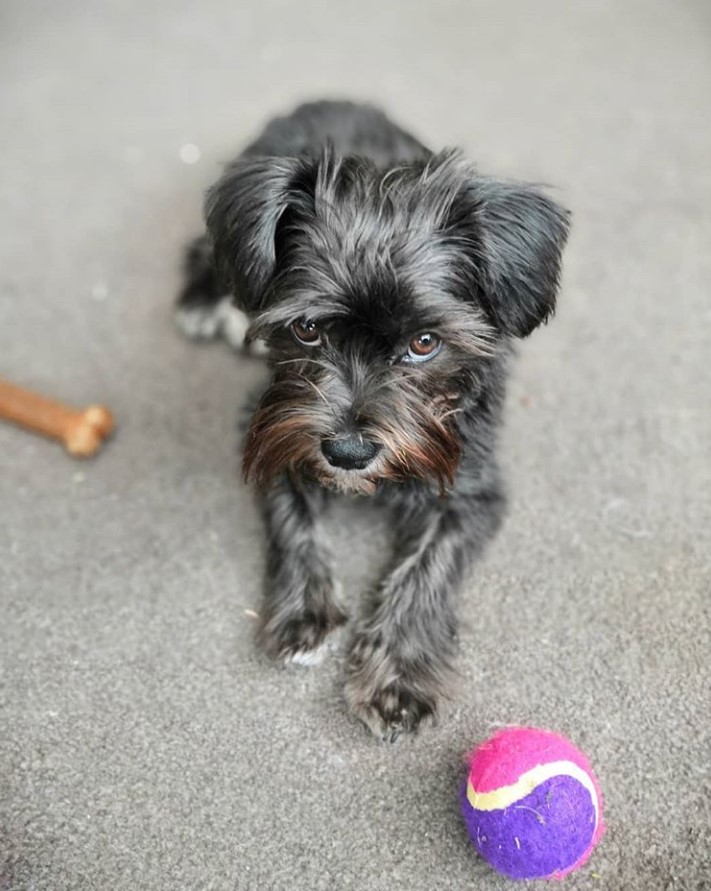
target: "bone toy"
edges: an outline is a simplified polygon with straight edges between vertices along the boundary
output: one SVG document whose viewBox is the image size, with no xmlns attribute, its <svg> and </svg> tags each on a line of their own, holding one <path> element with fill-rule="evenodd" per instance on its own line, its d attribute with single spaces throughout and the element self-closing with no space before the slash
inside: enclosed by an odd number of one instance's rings
<svg viewBox="0 0 711 891">
<path fill-rule="evenodd" d="M 62 442 L 69 453 L 77 457 L 90 457 L 98 451 L 104 439 L 110 435 L 114 428 L 114 420 L 110 411 L 102 405 L 92 405 L 83 410 L 77 410 L 20 387 L 0 378 L 0 417 L 31 430 Z"/>
</svg>

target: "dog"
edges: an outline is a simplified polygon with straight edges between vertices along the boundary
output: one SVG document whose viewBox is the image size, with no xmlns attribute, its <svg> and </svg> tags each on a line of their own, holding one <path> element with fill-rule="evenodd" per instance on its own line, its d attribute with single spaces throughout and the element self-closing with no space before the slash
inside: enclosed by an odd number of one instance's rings
<svg viewBox="0 0 711 891">
<path fill-rule="evenodd" d="M 497 459 L 497 441 L 513 344 L 549 318 L 555 309 L 563 249 L 569 232 L 569 213 L 536 186 L 481 177 L 456 149 L 434 153 L 373 106 L 325 101 L 301 105 L 291 115 L 275 118 L 208 191 L 205 202 L 206 233 L 189 246 L 177 312 L 183 331 L 196 338 L 223 335 L 235 345 L 265 343 L 272 377 L 251 418 L 244 447 L 243 474 L 258 490 L 268 537 L 266 585 L 258 637 L 267 654 L 282 662 L 309 664 L 319 660 L 329 635 L 348 620 L 337 596 L 333 568 L 321 531 L 326 505 L 336 496 L 369 496 L 389 511 L 396 544 L 387 572 L 367 596 L 364 615 L 354 622 L 346 659 L 345 696 L 349 707 L 377 737 L 390 741 L 434 717 L 451 688 L 457 645 L 456 593 L 464 576 L 501 524 L 506 498 Z"/>
</svg>

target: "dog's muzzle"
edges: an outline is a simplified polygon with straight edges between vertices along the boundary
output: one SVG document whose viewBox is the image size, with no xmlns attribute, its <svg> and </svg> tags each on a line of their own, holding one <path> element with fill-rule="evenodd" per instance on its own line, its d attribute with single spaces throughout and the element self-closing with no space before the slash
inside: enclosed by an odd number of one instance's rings
<svg viewBox="0 0 711 891">
<path fill-rule="evenodd" d="M 380 449 L 380 445 L 365 439 L 359 434 L 352 433 L 332 439 L 324 439 L 321 445 L 322 451 L 327 460 L 332 466 L 348 470 L 364 469 L 375 457 Z"/>
</svg>

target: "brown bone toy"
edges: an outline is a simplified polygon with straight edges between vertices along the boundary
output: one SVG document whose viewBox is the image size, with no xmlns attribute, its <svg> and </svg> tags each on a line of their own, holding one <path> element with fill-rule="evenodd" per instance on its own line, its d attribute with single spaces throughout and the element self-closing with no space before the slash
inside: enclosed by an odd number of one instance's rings
<svg viewBox="0 0 711 891">
<path fill-rule="evenodd" d="M 20 387 L 0 378 L 0 417 L 49 437 L 60 440 L 71 455 L 79 457 L 89 457 L 95 454 L 104 440 L 114 430 L 114 420 L 110 411 L 103 406 L 93 405 L 83 410 L 77 410 Z"/>
</svg>

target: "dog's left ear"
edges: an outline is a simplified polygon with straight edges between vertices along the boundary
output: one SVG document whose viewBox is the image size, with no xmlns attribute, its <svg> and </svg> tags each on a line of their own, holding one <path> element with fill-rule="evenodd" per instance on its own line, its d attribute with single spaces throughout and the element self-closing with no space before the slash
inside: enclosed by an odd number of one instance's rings
<svg viewBox="0 0 711 891">
<path fill-rule="evenodd" d="M 303 177 L 306 164 L 298 159 L 260 156 L 245 156 L 230 165 L 215 185 L 207 192 L 204 208 L 206 223 L 212 244 L 216 266 L 224 285 L 233 290 L 236 306 L 248 313 L 255 312 L 262 303 L 276 270 L 277 229 L 290 204 L 304 200 L 303 190 L 298 189 L 299 174 Z"/>
<path fill-rule="evenodd" d="M 534 186 L 475 178 L 467 190 L 470 227 L 473 217 L 477 228 L 473 236 L 476 254 L 475 260 L 481 303 L 492 323 L 506 334 L 525 338 L 554 311 L 560 273 L 562 251 L 569 232 L 570 214 Z"/>
</svg>

